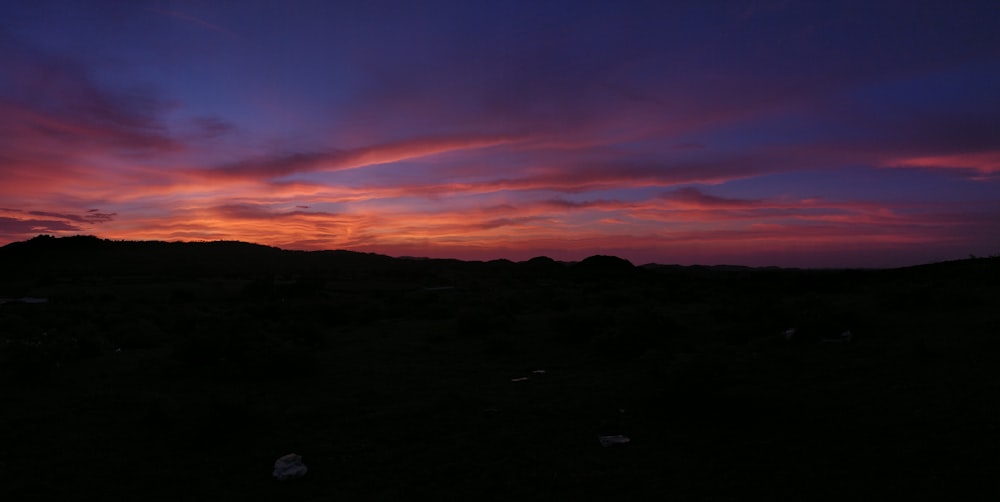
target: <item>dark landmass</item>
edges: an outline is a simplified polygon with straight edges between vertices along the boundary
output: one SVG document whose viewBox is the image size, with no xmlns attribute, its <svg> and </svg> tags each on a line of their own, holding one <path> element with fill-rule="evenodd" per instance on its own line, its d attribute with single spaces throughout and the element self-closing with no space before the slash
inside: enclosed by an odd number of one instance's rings
<svg viewBox="0 0 1000 502">
<path fill-rule="evenodd" d="M 5 500 L 751 500 L 832 500 L 937 499 L 1000 494 L 993 477 L 1000 448 L 1000 293 L 1000 257 L 978 258 L 888 270 L 821 270 L 633 264 L 617 257 L 594 256 L 573 264 L 540 257 L 522 262 L 399 258 L 346 251 L 300 252 L 238 242 L 172 243 L 41 237 L 0 247 L 0 499 Z M 270 476 L 274 460 L 294 451 L 310 469 L 303 478 L 280 482 Z M 631 442 L 603 448 L 599 436 L 625 435 Z"/>
</svg>

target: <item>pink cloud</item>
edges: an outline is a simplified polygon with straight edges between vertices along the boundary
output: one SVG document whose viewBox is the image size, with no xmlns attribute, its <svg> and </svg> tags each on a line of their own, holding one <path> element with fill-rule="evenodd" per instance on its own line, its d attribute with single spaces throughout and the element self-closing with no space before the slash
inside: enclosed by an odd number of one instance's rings
<svg viewBox="0 0 1000 502">
<path fill-rule="evenodd" d="M 501 257 L 520 260 L 543 253 L 562 259 L 577 259 L 602 251 L 640 261 L 698 262 L 734 262 L 728 257 L 747 256 L 741 263 L 767 264 L 782 249 L 806 253 L 828 252 L 832 249 L 858 250 L 879 248 L 885 250 L 951 242 L 959 246 L 963 238 L 955 226 L 988 224 L 989 213 L 977 220 L 964 219 L 948 205 L 907 207 L 892 210 L 864 201 L 729 199 L 694 190 L 678 190 L 671 196 L 635 201 L 601 199 L 570 201 L 551 198 L 479 206 L 433 205 L 419 211 L 375 202 L 370 206 L 347 205 L 345 213 L 302 209 L 292 202 L 276 200 L 268 204 L 245 202 L 186 207 L 110 220 L 103 224 L 102 237 L 136 239 L 236 239 L 296 249 L 350 249 L 391 254 L 490 259 Z M 80 219 L 80 214 L 38 210 L 36 216 L 9 213 L 5 226 L 22 231 L 36 229 L 9 220 L 60 214 Z"/>
<path fill-rule="evenodd" d="M 993 151 L 975 152 L 945 155 L 898 158 L 887 161 L 882 165 L 885 167 L 908 168 L 960 169 L 967 169 L 985 175 L 1000 173 L 1000 150 L 991 150 Z"/>
<path fill-rule="evenodd" d="M 685 187 L 662 195 L 661 197 L 675 207 L 683 207 L 702 208 L 706 207 L 719 208 L 747 208 L 761 205 L 761 201 L 725 198 L 709 195 L 694 187 Z"/>
<path fill-rule="evenodd" d="M 713 162 L 672 162 L 639 164 L 625 161 L 619 163 L 595 164 L 591 163 L 569 164 L 528 170 L 523 176 L 503 177 L 492 177 L 470 181 L 459 181 L 443 183 L 409 182 L 395 183 L 390 187 L 367 185 L 364 189 L 398 195 L 435 195 L 487 193 L 501 191 L 551 191 L 567 193 L 581 193 L 598 190 L 672 186 L 681 184 L 698 183 L 715 184 L 790 169 L 747 159 L 727 159 Z"/>
<path fill-rule="evenodd" d="M 303 172 L 320 171 L 336 171 L 397 162 L 461 150 L 486 148 L 515 142 L 516 138 L 497 136 L 448 136 L 444 137 L 419 138 L 354 149 L 292 154 L 274 158 L 238 162 L 198 173 L 211 177 L 233 177 L 266 178 L 281 177 Z"/>
</svg>

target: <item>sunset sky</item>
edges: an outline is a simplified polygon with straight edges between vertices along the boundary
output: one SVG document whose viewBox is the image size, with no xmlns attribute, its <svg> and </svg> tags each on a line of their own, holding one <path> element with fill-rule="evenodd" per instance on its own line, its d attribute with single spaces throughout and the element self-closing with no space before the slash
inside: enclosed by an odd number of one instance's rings
<svg viewBox="0 0 1000 502">
<path fill-rule="evenodd" d="M 128 1 L 4 2 L 0 9 L 0 245 L 44 234 L 139 240 L 240 240 L 292 249 L 346 249 L 394 255 L 522 260 L 543 254 L 562 261 L 609 253 L 642 263 L 886 267 L 1000 253 L 1000 5 L 999 1 L 525 1 L 234 1 Z"/>
</svg>

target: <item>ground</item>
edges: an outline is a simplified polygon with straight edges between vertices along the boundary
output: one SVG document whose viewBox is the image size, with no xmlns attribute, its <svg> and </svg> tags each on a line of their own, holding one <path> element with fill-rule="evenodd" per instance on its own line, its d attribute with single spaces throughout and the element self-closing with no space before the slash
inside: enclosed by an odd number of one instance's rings
<svg viewBox="0 0 1000 502">
<path fill-rule="evenodd" d="M 2 348 L 0 495 L 6 500 L 109 498 L 156 500 L 558 500 L 566 499 L 783 500 L 798 498 L 842 500 L 935 499 L 973 493 L 998 495 L 992 472 L 1000 445 L 998 424 L 1000 301 L 991 294 L 999 268 L 993 258 L 889 271 L 819 271 L 650 267 L 578 274 L 557 269 L 520 275 L 516 264 L 435 263 L 422 269 L 355 268 L 354 278 L 324 270 L 267 274 L 122 274 L 86 272 L 16 277 L 0 284 L 2 296 L 48 298 L 48 304 L 1 304 Z M 288 453 L 299 453 L 310 470 L 302 479 L 280 482 L 270 477 L 274 460 Z M 629 436 L 628 444 L 601 447 L 599 435 Z M 855 336 L 849 344 L 822 340 L 848 328 Z M 789 341 L 781 333 L 791 326 L 805 335 Z"/>
</svg>

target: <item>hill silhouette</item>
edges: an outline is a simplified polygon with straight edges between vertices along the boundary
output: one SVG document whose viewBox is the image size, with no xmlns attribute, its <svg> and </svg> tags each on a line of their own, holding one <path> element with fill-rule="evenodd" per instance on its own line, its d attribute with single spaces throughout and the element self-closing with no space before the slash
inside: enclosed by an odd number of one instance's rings
<svg viewBox="0 0 1000 502">
<path fill-rule="evenodd" d="M 343 250 L 303 251 L 284 250 L 276 247 L 237 241 L 181 242 L 110 240 L 88 235 L 61 237 L 40 235 L 30 240 L 10 243 L 0 248 L 0 270 L 17 277 L 43 273 L 99 273 L 117 275 L 144 273 L 166 273 L 186 275 L 218 274 L 334 272 L 341 271 L 441 271 L 448 268 L 480 272 L 486 270 L 554 276 L 569 272 L 580 277 L 613 276 L 629 277 L 639 271 L 729 273 L 799 270 L 764 267 L 647 264 L 637 268 L 627 260 L 614 256 L 594 255 L 577 262 L 558 262 L 542 255 L 523 262 L 500 260 L 487 262 L 405 257 L 395 258 L 384 255 Z M 892 277 L 915 276 L 920 275 L 928 277 L 961 274 L 991 273 L 1000 257 L 991 257 L 950 261 L 895 269 Z"/>
</svg>

